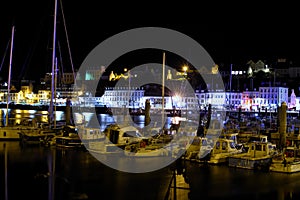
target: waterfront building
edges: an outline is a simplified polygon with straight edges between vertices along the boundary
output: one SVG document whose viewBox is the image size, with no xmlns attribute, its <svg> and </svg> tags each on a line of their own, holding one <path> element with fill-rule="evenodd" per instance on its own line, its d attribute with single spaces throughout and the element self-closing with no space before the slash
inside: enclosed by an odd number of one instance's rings
<svg viewBox="0 0 300 200">
<path fill-rule="evenodd" d="M 246 64 L 248 67 L 248 71 L 242 66 L 238 67 L 239 71 L 232 70 L 228 73 L 219 70 L 219 66 L 216 65 L 211 68 L 201 67 L 200 72 L 210 77 L 207 79 L 211 81 L 201 90 L 195 90 L 195 96 L 187 97 L 182 92 L 186 88 L 178 88 L 180 95 L 168 93 L 165 93 L 164 106 L 165 109 L 171 109 L 175 107 L 179 109 L 195 110 L 199 108 L 203 109 L 210 104 L 215 108 L 237 109 L 241 107 L 244 110 L 251 110 L 256 111 L 260 108 L 276 109 L 282 102 L 287 102 L 289 106 L 289 110 L 296 107 L 296 111 L 300 109 L 298 98 L 295 96 L 300 92 L 300 87 L 296 87 L 289 92 L 289 87 L 283 84 L 277 84 L 282 78 L 287 77 L 294 79 L 300 76 L 298 68 L 294 67 L 284 59 L 278 59 L 276 66 L 271 68 L 259 59 L 257 62 L 250 61 Z M 79 73 L 75 74 L 78 80 L 85 79 L 86 83 L 78 81 L 77 88 L 75 92 L 72 84 L 74 77 L 73 73 L 61 73 L 58 78 L 60 83 L 56 89 L 56 102 L 64 103 L 67 98 L 71 99 L 73 105 L 83 105 L 87 106 L 102 105 L 109 107 L 144 108 L 146 99 L 149 99 L 151 103 L 151 108 L 162 108 L 162 98 L 160 94 L 160 87 L 152 88 L 146 85 L 143 87 L 133 87 L 135 78 L 136 80 L 146 73 L 157 78 L 158 69 L 149 67 L 139 68 L 132 70 L 124 69 L 123 73 L 111 71 L 105 73 L 105 66 L 89 67 L 84 74 L 80 77 Z M 42 89 L 37 90 L 37 95 L 33 91 L 32 85 L 25 85 L 20 87 L 20 90 L 10 90 L 10 101 L 15 103 L 32 104 L 36 103 L 49 104 L 51 96 L 49 84 L 51 81 L 51 73 L 47 73 L 43 79 Z M 166 72 L 166 82 L 177 81 L 181 81 L 183 77 L 187 78 L 194 72 L 190 69 L 183 69 L 183 72 L 174 73 L 171 69 Z M 220 89 L 214 78 L 218 73 L 231 79 L 225 85 L 226 90 Z M 253 74 L 259 72 L 269 73 L 269 77 L 258 83 L 263 86 L 254 86 L 255 78 L 261 78 Z M 94 94 L 84 91 L 90 91 L 88 86 L 98 84 L 99 78 L 103 81 L 102 88 Z M 7 99 L 7 85 L 1 85 L 4 86 L 0 91 L 0 102 L 6 103 Z M 121 78 L 125 78 L 127 86 L 113 87 L 114 83 Z M 250 82 L 246 77 L 251 78 Z M 270 81 L 274 78 L 273 83 Z M 280 87 L 276 85 L 285 86 Z M 243 87 L 238 86 L 243 85 Z"/>
<path fill-rule="evenodd" d="M 259 94 L 261 99 L 260 100 L 259 105 L 262 107 L 270 107 L 274 109 L 278 106 L 283 102 L 288 102 L 288 88 L 282 87 L 259 87 Z"/>
<path fill-rule="evenodd" d="M 242 92 L 241 104 L 242 109 L 251 111 L 253 110 L 257 111 L 260 106 L 261 99 L 260 96 L 260 92 L 258 91 L 249 91 L 247 90 Z"/>
<path fill-rule="evenodd" d="M 104 94 L 99 98 L 99 102 L 113 108 L 117 107 L 140 108 L 144 102 L 142 98 L 144 97 L 145 90 L 141 87 L 142 88 L 136 87 L 129 87 L 123 86 L 125 87 L 110 87 L 106 88 Z"/>
<path fill-rule="evenodd" d="M 73 73 L 67 73 L 65 72 L 61 74 L 61 84 L 66 85 L 74 84 L 74 78 L 75 78 Z"/>
<path fill-rule="evenodd" d="M 226 94 L 225 105 L 229 107 L 227 108 L 238 108 L 241 104 L 242 95 L 241 92 L 237 92 L 233 91 L 234 92 L 226 92 Z"/>
</svg>

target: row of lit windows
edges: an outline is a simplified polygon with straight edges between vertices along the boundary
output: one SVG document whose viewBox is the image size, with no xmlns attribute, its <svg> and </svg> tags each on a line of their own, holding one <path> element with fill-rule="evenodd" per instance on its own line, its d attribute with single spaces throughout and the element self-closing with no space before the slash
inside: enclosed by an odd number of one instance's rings
<svg viewBox="0 0 300 200">
<path fill-rule="evenodd" d="M 233 94 L 230 95 L 226 94 L 226 98 L 236 99 L 240 99 L 241 97 L 241 95 Z M 208 94 L 207 93 L 206 98 L 214 98 L 213 94 Z M 203 93 L 201 96 L 200 94 L 200 98 L 203 99 L 205 98 L 205 96 Z M 218 97 L 217 95 L 214 97 L 219 98 L 223 98 L 223 95 L 219 95 Z M 198 97 L 199 98 L 199 94 Z"/>
<path fill-rule="evenodd" d="M 263 93 L 268 93 L 273 92 L 277 93 L 277 89 L 260 89 L 260 92 Z M 279 93 L 287 93 L 287 89 L 279 89 Z"/>
<path fill-rule="evenodd" d="M 108 97 L 110 98 L 105 98 L 105 101 L 128 101 L 129 99 L 125 97 Z M 139 98 L 133 97 L 135 98 L 130 98 L 130 101 L 140 101 L 140 98 Z"/>
<path fill-rule="evenodd" d="M 129 95 L 129 91 L 125 92 L 117 91 L 115 92 L 105 92 L 105 96 L 124 96 L 128 95 L 127 96 Z M 140 97 L 144 96 L 144 92 L 130 92 L 131 96 L 140 96 Z"/>
</svg>

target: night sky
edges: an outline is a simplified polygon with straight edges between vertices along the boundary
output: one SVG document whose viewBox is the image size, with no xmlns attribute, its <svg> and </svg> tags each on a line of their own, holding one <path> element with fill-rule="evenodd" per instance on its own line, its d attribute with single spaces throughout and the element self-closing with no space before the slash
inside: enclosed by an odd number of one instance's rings
<svg viewBox="0 0 300 200">
<path fill-rule="evenodd" d="M 168 28 L 179 31 L 193 38 L 203 46 L 217 64 L 223 64 L 226 68 L 231 62 L 237 66 L 245 64 L 250 59 L 256 60 L 260 59 L 270 61 L 282 56 L 299 63 L 298 49 L 300 44 L 300 34 L 296 6 L 278 4 L 271 8 L 260 5 L 250 5 L 239 8 L 231 8 L 227 10 L 223 8 L 205 7 L 201 5 L 188 5 L 182 4 L 172 5 L 172 9 L 167 6 L 162 7 L 147 2 L 136 5 L 124 5 L 115 2 L 108 6 L 98 1 L 66 1 L 62 1 L 74 66 L 75 69 L 79 68 L 84 59 L 90 51 L 104 40 L 120 32 L 134 28 L 151 26 Z M 13 0 L 0 5 L 0 55 L 2 67 L 0 77 L 7 80 L 7 72 L 9 64 L 9 53 L 6 48 L 10 38 L 12 24 L 15 24 L 16 29 L 14 41 L 13 68 L 12 79 L 38 79 L 51 69 L 53 19 L 54 0 L 33 0 L 29 1 Z M 61 12 L 59 4 L 58 14 L 57 37 L 61 51 L 61 55 L 64 71 L 72 72 L 70 64 Z M 135 62 L 127 60 L 133 66 Z"/>
</svg>

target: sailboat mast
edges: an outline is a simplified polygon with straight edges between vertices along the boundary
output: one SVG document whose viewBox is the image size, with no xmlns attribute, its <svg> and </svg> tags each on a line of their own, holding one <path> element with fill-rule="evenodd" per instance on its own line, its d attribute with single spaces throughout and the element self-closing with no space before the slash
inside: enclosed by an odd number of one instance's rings
<svg viewBox="0 0 300 200">
<path fill-rule="evenodd" d="M 8 82 L 7 98 L 7 102 L 6 115 L 6 126 L 8 126 L 8 111 L 10 98 L 10 94 L 11 80 L 11 74 L 12 58 L 13 49 L 14 37 L 14 32 L 15 28 L 13 25 L 12 29 L 11 42 L 10 54 L 9 67 Z"/>
<path fill-rule="evenodd" d="M 55 60 L 55 66 L 54 81 L 55 79 L 54 84 L 54 114 L 53 112 L 54 118 L 54 128 L 56 128 L 56 96 L 57 80 L 57 57 Z"/>
<path fill-rule="evenodd" d="M 163 52 L 163 58 L 162 73 L 162 126 L 164 129 L 164 96 L 165 90 L 164 92 L 165 82 L 165 52 Z"/>
<path fill-rule="evenodd" d="M 50 123 L 52 123 L 53 117 L 53 100 L 55 95 L 54 92 L 55 82 L 54 78 L 55 74 L 55 67 L 56 51 L 55 53 L 56 45 L 56 33 L 57 9 L 57 0 L 55 0 L 54 15 L 53 32 L 53 37 L 52 54 L 52 65 L 51 82 L 51 96 L 49 110 Z"/>
</svg>

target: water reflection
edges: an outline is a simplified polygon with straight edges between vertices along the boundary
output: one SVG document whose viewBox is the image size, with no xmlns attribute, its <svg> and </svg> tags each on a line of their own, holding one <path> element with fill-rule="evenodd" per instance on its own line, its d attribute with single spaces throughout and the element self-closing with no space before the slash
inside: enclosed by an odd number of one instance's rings
<svg viewBox="0 0 300 200">
<path fill-rule="evenodd" d="M 57 148 L 31 147 L 21 147 L 18 141 L 5 142 L 0 140 L 0 162 L 5 164 L 0 166 L 1 173 L 0 178 L 1 184 L 0 199 L 18 199 L 21 194 L 23 199 L 87 199 L 100 199 L 108 196 L 112 199 L 181 199 L 266 199 L 289 200 L 300 199 L 300 173 L 290 174 L 285 174 L 270 172 L 256 172 L 249 170 L 230 168 L 224 165 L 216 166 L 187 162 L 177 162 L 159 170 L 149 173 L 133 174 L 118 171 L 107 166 L 102 163 L 87 151 Z M 22 111 L 16 110 L 9 112 L 10 117 L 14 119 L 35 117 L 44 122 L 48 121 L 47 111 Z M 96 121 L 88 121 L 89 125 L 99 127 L 103 130 L 106 125 L 122 119 L 123 116 L 112 116 L 104 114 L 99 114 Z M 143 126 L 143 117 L 135 116 L 135 124 Z M 86 112 L 84 116 L 85 119 L 92 119 L 95 114 Z M 6 110 L 0 110 L 1 122 L 5 119 Z M 64 112 L 57 116 L 57 120 L 64 120 Z M 120 165 L 124 162 L 130 162 L 130 160 L 120 160 Z M 153 115 L 153 121 L 158 121 Z"/>
<path fill-rule="evenodd" d="M 48 121 L 48 111 L 44 111 L 28 110 L 12 109 L 8 109 L 8 116 L 9 122 L 8 120 L 9 125 L 12 125 L 21 124 L 23 119 L 31 119 L 35 118 L 38 122 L 42 122 L 47 123 Z M 4 126 L 6 123 L 6 116 L 7 110 L 5 109 L 0 109 L 0 126 Z M 58 121 L 65 120 L 65 115 L 63 111 L 57 111 L 55 112 L 57 122 Z"/>
<path fill-rule="evenodd" d="M 250 170 L 231 168 L 225 165 L 214 165 L 202 164 L 187 162 L 182 169 L 179 168 L 181 172 L 182 179 L 178 179 L 178 167 L 177 170 L 177 186 L 181 184 L 183 178 L 184 179 L 186 188 L 189 188 L 188 199 L 276 199 L 280 200 L 295 199 L 300 199 L 300 173 L 290 174 L 285 174 L 270 172 L 255 172 Z M 181 190 L 185 188 L 177 188 L 177 197 L 181 195 L 186 195 L 186 190 Z"/>
<path fill-rule="evenodd" d="M 226 166 L 216 166 L 187 162 L 176 162 L 165 168 L 153 172 L 136 174 L 122 172 L 112 169 L 101 163 L 88 152 L 83 150 L 56 148 L 32 147 L 21 147 L 17 141 L 5 142 L 0 140 L 0 155 L 1 163 L 5 164 L 0 166 L 1 172 L 1 183 L 6 185 L 0 189 L 0 199 L 17 199 L 21 194 L 23 199 L 79 199 L 101 199 L 108 195 L 111 199 L 169 199 L 275 199 L 279 200 L 296 199 L 300 199 L 300 173 L 290 174 L 256 172 L 249 170 L 230 168 Z"/>
<path fill-rule="evenodd" d="M 21 147 L 17 141 L 6 142 L 0 141 L 0 153 L 1 163 L 4 159 L 4 147 L 7 151 L 7 187 L 8 199 L 17 199 L 22 193 L 22 198 L 27 199 L 93 199 L 99 199 L 107 197 L 110 199 L 137 199 L 138 195 L 145 195 L 147 199 L 163 199 L 168 179 L 168 169 L 162 169 L 153 173 L 137 174 L 124 173 L 112 169 L 104 165 L 97 160 L 86 151 L 81 150 L 57 148 L 31 147 Z M 1 187 L 0 195 L 1 199 L 5 196 L 4 187 Z M 3 184 L 5 176 L 0 176 Z M 1 171 L 4 172 L 4 170 L 1 165 Z"/>
<path fill-rule="evenodd" d="M 125 122 L 129 122 L 136 127 L 143 128 L 145 123 L 145 115 L 135 116 L 125 116 L 128 118 L 124 119 L 124 115 L 97 114 L 94 112 L 86 112 L 76 113 L 75 111 L 72 115 L 73 120 L 76 124 L 80 124 L 85 123 L 89 127 L 95 128 L 99 128 L 103 131 L 108 124 L 117 123 L 121 124 Z M 48 123 L 48 111 L 25 110 L 15 109 L 8 109 L 9 124 L 12 125 L 21 124 L 23 119 L 31 119 L 35 118 L 39 122 Z M 162 127 L 163 125 L 169 128 L 170 126 L 171 118 L 167 116 L 164 122 L 161 121 L 161 115 L 152 115 L 151 118 L 151 122 L 149 126 L 154 127 Z M 54 116 L 55 116 L 56 121 L 62 121 L 66 120 L 65 111 L 56 111 Z M 6 109 L 0 109 L 0 126 L 4 126 L 6 123 Z"/>
</svg>

